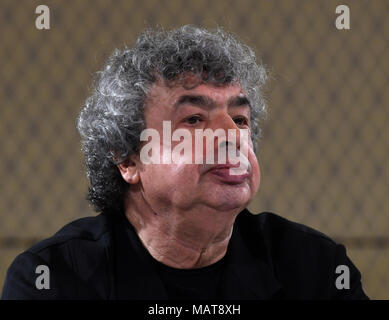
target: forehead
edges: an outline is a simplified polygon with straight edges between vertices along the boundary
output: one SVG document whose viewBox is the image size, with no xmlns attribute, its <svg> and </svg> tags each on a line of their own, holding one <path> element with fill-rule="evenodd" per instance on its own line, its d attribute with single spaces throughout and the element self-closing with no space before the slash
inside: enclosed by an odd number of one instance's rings
<svg viewBox="0 0 389 320">
<path fill-rule="evenodd" d="M 234 83 L 226 85 L 215 85 L 207 83 L 201 83 L 193 88 L 189 89 L 185 88 L 181 85 L 169 86 L 160 81 L 153 84 L 150 88 L 147 97 L 147 105 L 151 105 L 155 103 L 161 104 L 165 102 L 172 105 L 183 95 L 193 94 L 208 97 L 214 101 L 219 104 L 223 104 L 227 101 L 232 97 L 241 96 L 245 96 L 242 87 L 238 84 Z"/>
</svg>

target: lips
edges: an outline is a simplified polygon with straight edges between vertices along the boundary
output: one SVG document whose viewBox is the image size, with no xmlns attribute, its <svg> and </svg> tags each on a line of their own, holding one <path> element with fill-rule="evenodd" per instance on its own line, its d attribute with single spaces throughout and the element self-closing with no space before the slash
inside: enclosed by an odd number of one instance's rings
<svg viewBox="0 0 389 320">
<path fill-rule="evenodd" d="M 224 182 L 232 184 L 238 184 L 242 183 L 248 178 L 249 174 L 248 170 L 243 169 L 239 169 L 239 165 L 233 165 L 228 164 L 226 165 L 217 165 L 210 168 L 208 172 Z"/>
</svg>

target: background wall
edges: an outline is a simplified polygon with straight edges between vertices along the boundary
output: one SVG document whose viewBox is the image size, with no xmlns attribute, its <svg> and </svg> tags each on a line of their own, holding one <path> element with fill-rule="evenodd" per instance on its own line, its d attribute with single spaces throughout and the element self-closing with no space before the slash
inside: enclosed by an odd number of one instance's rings
<svg viewBox="0 0 389 320">
<path fill-rule="evenodd" d="M 389 299 L 389 204 L 388 127 L 389 105 L 388 75 L 389 67 L 389 1 L 312 1 L 308 0 L 260 1 L 103 1 L 61 1 L 1 0 L 0 5 L 0 160 L 0 288 L 3 283 L 6 271 L 15 256 L 40 239 L 50 236 L 66 223 L 77 218 L 94 214 L 85 200 L 87 185 L 75 122 L 76 117 L 90 90 L 92 74 L 100 69 L 105 60 L 115 47 L 133 43 L 137 34 L 147 26 L 156 24 L 169 28 L 189 23 L 209 27 L 222 26 L 253 47 L 273 74 L 268 94 L 269 108 L 268 119 L 263 124 L 263 138 L 260 143 L 259 154 L 262 176 L 260 192 L 249 208 L 256 212 L 272 211 L 292 220 L 309 225 L 344 243 L 350 257 L 362 273 L 365 290 L 371 298 Z M 340 4 L 348 4 L 351 14 L 351 30 L 335 29 L 335 7 Z M 35 26 L 35 7 L 45 3 L 50 9 L 50 30 L 38 30 Z"/>
</svg>

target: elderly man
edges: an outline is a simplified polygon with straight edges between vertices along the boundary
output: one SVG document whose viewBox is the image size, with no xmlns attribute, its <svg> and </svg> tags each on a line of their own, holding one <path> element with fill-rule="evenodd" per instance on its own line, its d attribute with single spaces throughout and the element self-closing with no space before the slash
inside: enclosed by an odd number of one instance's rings
<svg viewBox="0 0 389 320">
<path fill-rule="evenodd" d="M 3 293 L 4 299 L 342 299 L 367 299 L 361 285 L 359 272 L 346 255 L 345 248 L 319 232 L 271 213 L 253 215 L 245 208 L 255 195 L 260 183 L 260 171 L 254 150 L 260 135 L 258 121 L 264 113 L 266 105 L 262 94 L 267 72 L 256 60 L 252 50 L 223 30 L 210 31 L 191 26 L 186 26 L 171 31 L 149 30 L 140 35 L 134 47 L 116 50 L 98 76 L 94 91 L 80 114 L 78 122 L 90 185 L 88 199 L 100 214 L 72 222 L 50 238 L 39 243 L 17 257 L 8 271 Z M 197 134 L 208 132 L 196 140 Z M 221 150 L 229 154 L 223 159 Z"/>
</svg>

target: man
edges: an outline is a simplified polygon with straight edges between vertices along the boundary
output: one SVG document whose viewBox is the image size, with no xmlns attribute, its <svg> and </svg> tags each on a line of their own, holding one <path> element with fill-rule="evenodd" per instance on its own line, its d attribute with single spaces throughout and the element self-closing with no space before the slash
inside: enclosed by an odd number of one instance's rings
<svg viewBox="0 0 389 320">
<path fill-rule="evenodd" d="M 264 113 L 266 105 L 262 93 L 266 78 L 266 71 L 256 60 L 252 50 L 220 29 L 213 32 L 191 26 L 186 26 L 170 31 L 147 31 L 140 35 L 134 47 L 115 51 L 99 74 L 94 91 L 80 114 L 78 122 L 90 185 L 88 198 L 100 214 L 96 217 L 83 218 L 69 224 L 52 237 L 37 244 L 17 257 L 8 271 L 2 297 L 6 299 L 368 299 L 362 288 L 359 272 L 346 255 L 345 248 L 317 231 L 270 213 L 253 215 L 245 208 L 257 192 L 260 181 L 260 171 L 254 150 L 260 134 L 258 121 Z M 37 266 L 47 267 L 50 279 L 38 278 Z M 342 275 L 337 273 L 338 265 L 345 271 Z"/>
</svg>

